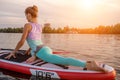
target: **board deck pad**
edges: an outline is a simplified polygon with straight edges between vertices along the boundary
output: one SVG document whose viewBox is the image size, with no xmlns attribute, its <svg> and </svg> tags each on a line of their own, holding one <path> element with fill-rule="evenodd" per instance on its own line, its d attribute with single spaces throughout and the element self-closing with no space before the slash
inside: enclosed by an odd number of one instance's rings
<svg viewBox="0 0 120 80">
<path fill-rule="evenodd" d="M 28 55 L 25 55 L 27 54 L 23 55 L 18 53 L 16 54 L 16 58 L 11 57 L 11 59 L 10 57 L 9 61 L 18 62 L 20 63 L 26 60 L 32 56 Z M 9 59 L 6 59 L 4 58 L 10 54 L 5 54 L 1 56 L 0 55 L 0 59 L 8 60 Z"/>
<path fill-rule="evenodd" d="M 16 55 L 16 58 L 12 57 L 9 59 L 5 59 L 5 57 L 9 55 L 12 50 L 8 50 L 4 49 L 3 52 L 0 52 L 0 59 L 1 59 L 5 60 L 19 63 L 23 63 L 27 64 L 26 61 L 27 59 L 31 57 L 31 55 L 25 54 L 25 51 L 24 50 L 20 50 L 16 53 L 15 57 Z M 37 59 L 37 60 L 31 63 L 27 63 L 29 64 L 37 66 L 41 66 L 48 63 L 49 64 L 48 62 L 44 62 L 43 60 Z M 59 67 L 60 67 L 64 69 L 68 69 L 68 66 L 60 65 L 56 64 L 52 64 Z"/>
</svg>

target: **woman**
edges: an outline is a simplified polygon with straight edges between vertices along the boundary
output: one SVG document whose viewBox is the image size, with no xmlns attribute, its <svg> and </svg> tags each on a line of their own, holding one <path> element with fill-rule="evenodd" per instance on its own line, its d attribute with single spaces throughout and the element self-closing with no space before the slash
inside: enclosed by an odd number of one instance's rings
<svg viewBox="0 0 120 80">
<path fill-rule="evenodd" d="M 26 60 L 27 64 L 28 63 L 35 61 L 37 57 L 38 58 L 41 59 L 47 62 L 55 64 L 68 65 L 77 66 L 89 69 L 89 70 L 93 70 L 106 72 L 107 71 L 103 68 L 99 67 L 99 64 L 94 61 L 83 61 L 72 58 L 64 58 L 64 57 L 53 54 L 52 55 L 52 50 L 48 47 L 43 45 L 42 41 L 41 40 L 42 29 L 40 25 L 38 24 L 37 20 L 38 14 L 38 10 L 37 6 L 33 5 L 34 6 L 31 6 L 25 9 L 25 11 L 26 19 L 27 19 L 29 23 L 26 23 L 24 26 L 23 34 L 22 35 L 21 39 L 18 43 L 14 51 L 10 53 L 7 57 L 4 58 L 9 59 L 12 57 L 16 58 L 15 54 L 16 52 L 17 51 L 22 47 L 26 39 L 27 41 L 27 42 L 30 48 L 27 52 L 31 51 L 30 54 L 31 52 L 31 57 Z"/>
</svg>

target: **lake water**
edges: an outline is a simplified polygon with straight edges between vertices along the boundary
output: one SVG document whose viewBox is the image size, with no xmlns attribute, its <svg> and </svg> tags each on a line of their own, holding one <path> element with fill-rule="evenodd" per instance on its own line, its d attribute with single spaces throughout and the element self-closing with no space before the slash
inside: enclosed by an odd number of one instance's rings
<svg viewBox="0 0 120 80">
<path fill-rule="evenodd" d="M 42 40 L 46 46 L 47 45 L 50 46 L 53 50 L 58 51 L 64 51 L 71 52 L 68 54 L 59 54 L 66 57 L 73 57 L 78 59 L 89 60 L 94 60 L 105 63 L 115 68 L 117 72 L 117 80 L 120 80 L 120 35 L 107 35 L 91 34 L 43 34 L 42 36 Z M 16 34 L 12 33 L 0 33 L 0 48 L 9 48 L 14 49 L 17 43 L 21 37 L 21 34 L 19 33 Z M 25 45 L 20 49 L 27 49 L 28 47 L 27 43 L 25 43 Z M 1 73 L 3 72 L 3 71 L 1 71 L 0 74 L 5 76 L 9 76 Z M 13 71 L 11 74 L 14 73 Z M 25 79 L 20 79 L 23 80 Z"/>
</svg>

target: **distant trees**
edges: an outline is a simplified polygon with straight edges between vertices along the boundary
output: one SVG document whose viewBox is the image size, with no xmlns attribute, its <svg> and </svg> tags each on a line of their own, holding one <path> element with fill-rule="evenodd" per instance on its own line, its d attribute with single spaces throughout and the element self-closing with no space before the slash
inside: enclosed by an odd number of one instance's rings
<svg viewBox="0 0 120 80">
<path fill-rule="evenodd" d="M 112 32 L 115 34 L 120 34 L 120 23 L 118 24 L 117 24 L 113 27 Z"/>
<path fill-rule="evenodd" d="M 100 34 L 120 34 L 120 23 L 112 26 L 99 26 L 94 29 L 95 33 Z"/>
<path fill-rule="evenodd" d="M 45 23 L 43 29 L 42 28 L 43 33 L 52 33 L 52 29 L 50 23 Z"/>
<path fill-rule="evenodd" d="M 43 33 L 52 33 L 52 28 L 50 26 L 46 26 L 44 27 L 43 27 L 42 31 L 43 29 Z"/>
<path fill-rule="evenodd" d="M 43 27 L 43 33 L 71 33 L 75 34 L 73 33 L 82 34 L 120 34 L 120 23 L 110 26 L 105 26 L 101 25 L 95 28 L 86 28 L 82 29 L 73 27 L 70 28 L 69 26 L 66 26 L 62 28 L 59 27 L 55 29 L 56 28 L 51 28 L 50 26 L 46 27 Z"/>
<path fill-rule="evenodd" d="M 62 28 L 60 27 L 56 28 L 52 28 L 50 25 L 50 24 L 47 23 L 47 25 L 46 23 L 42 29 L 43 33 L 61 33 L 68 34 L 66 33 L 71 33 L 75 34 L 73 33 L 77 34 L 75 33 L 80 34 L 120 34 L 120 23 L 110 26 L 105 26 L 101 25 L 95 28 L 87 28 L 81 29 L 79 28 L 66 26 Z M 1 27 L 0 32 L 5 33 L 22 33 L 23 29 L 24 28 L 2 28 Z"/>
<path fill-rule="evenodd" d="M 1 28 L 0 31 L 2 33 L 22 33 L 23 32 L 23 28 Z"/>
<path fill-rule="evenodd" d="M 42 30 L 44 34 L 45 33 L 67 33 L 69 30 L 70 32 L 70 30 L 69 26 L 67 26 L 63 28 L 60 27 L 56 28 L 52 28 L 49 26 L 44 26 Z"/>
</svg>

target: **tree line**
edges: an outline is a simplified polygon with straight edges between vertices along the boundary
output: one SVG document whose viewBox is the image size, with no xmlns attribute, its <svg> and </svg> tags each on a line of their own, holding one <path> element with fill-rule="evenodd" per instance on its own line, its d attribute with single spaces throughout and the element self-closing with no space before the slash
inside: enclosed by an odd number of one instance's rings
<svg viewBox="0 0 120 80">
<path fill-rule="evenodd" d="M 0 33 L 22 33 L 23 32 L 23 28 L 22 27 L 20 28 L 13 28 L 9 27 L 7 28 L 0 28 Z"/>
<path fill-rule="evenodd" d="M 105 26 L 101 25 L 97 27 L 93 28 L 87 28 L 81 29 L 79 28 L 66 26 L 62 28 L 61 27 L 55 28 L 50 27 L 52 26 L 44 26 L 42 29 L 43 33 L 61 33 L 66 34 L 64 33 L 68 34 L 66 33 L 71 33 L 75 34 L 73 33 L 78 34 L 120 34 L 120 23 L 117 24 L 109 26 Z M 2 33 L 22 33 L 23 32 L 23 28 L 1 28 L 0 31 Z"/>
</svg>

